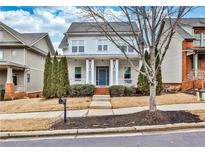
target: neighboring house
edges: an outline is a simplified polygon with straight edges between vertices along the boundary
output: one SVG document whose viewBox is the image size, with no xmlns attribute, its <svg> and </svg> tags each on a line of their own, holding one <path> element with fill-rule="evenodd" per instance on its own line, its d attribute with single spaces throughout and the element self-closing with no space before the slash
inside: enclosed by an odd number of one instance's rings
<svg viewBox="0 0 205 154">
<path fill-rule="evenodd" d="M 92 22 L 75 22 L 70 25 L 68 31 L 64 35 L 64 37 L 59 46 L 59 48 L 63 50 L 63 54 L 68 58 L 69 78 L 71 84 L 83 84 L 88 83 L 96 85 L 98 87 L 107 87 L 113 85 L 121 85 L 136 86 L 137 84 L 138 73 L 130 64 L 126 59 L 124 55 L 121 50 L 110 41 L 106 38 L 105 34 L 101 31 L 96 23 Z M 113 28 L 124 38 L 134 45 L 136 45 L 131 27 L 132 27 L 129 23 L 123 22 L 110 22 Z M 128 56 L 136 67 L 139 67 L 140 62 L 138 54 L 130 47 L 124 44 L 123 41 L 118 40 L 121 44 L 121 49 L 125 51 Z M 111 29 L 107 27 L 105 23 L 101 22 L 100 25 L 107 28 L 106 31 L 115 35 Z M 132 24 L 136 32 L 138 32 L 137 28 L 136 23 L 133 22 Z"/>
<path fill-rule="evenodd" d="M 1 89 L 5 89 L 5 93 L 6 97 L 16 97 L 28 94 L 33 95 L 31 94 L 36 94 L 42 91 L 43 85 L 43 77 L 45 57 L 49 51 L 53 54 L 55 52 L 51 41 L 47 33 L 20 33 L 11 28 L 4 24 L 5 23 L 0 22 L 0 85 Z"/>
<path fill-rule="evenodd" d="M 175 33 L 162 65 L 162 77 L 164 85 L 168 87 L 181 87 L 183 90 L 192 88 L 193 87 L 193 83 L 187 75 L 191 73 L 189 72 L 194 72 L 196 77 L 197 75 L 198 70 L 200 70 L 205 71 L 205 18 L 183 18 L 182 20 L 181 18 L 179 25 L 175 28 L 176 33 Z M 195 87 L 200 88 L 201 82 L 197 81 L 195 81 Z M 169 24 L 167 20 L 166 19 L 165 22 L 168 26 Z"/>
</svg>

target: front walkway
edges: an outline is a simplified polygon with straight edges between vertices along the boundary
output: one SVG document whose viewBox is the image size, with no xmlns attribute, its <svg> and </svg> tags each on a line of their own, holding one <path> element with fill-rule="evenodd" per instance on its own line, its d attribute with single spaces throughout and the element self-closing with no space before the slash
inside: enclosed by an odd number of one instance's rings
<svg viewBox="0 0 205 154">
<path fill-rule="evenodd" d="M 143 107 L 132 107 L 128 108 L 110 109 L 93 109 L 77 110 L 73 110 L 67 111 L 67 116 L 70 117 L 78 117 L 97 116 L 112 115 L 116 115 L 129 114 L 138 112 L 149 109 L 148 105 Z M 0 114 L 0 120 L 9 119 L 16 119 L 35 118 L 50 118 L 63 117 L 63 111 L 55 111 L 51 112 L 39 112 L 25 113 L 7 114 Z M 205 109 L 205 103 L 194 103 L 192 104 L 181 104 L 163 105 L 158 105 L 157 107 L 159 110 L 168 111 L 190 110 L 198 110 Z"/>
</svg>

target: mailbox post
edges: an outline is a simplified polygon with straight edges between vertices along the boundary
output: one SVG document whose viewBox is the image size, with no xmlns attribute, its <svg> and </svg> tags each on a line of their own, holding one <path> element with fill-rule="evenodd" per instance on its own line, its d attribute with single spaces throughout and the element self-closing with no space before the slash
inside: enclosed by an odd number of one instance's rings
<svg viewBox="0 0 205 154">
<path fill-rule="evenodd" d="M 67 121 L 66 110 L 66 103 L 67 101 L 66 97 L 60 97 L 58 102 L 59 104 L 63 104 L 64 106 L 64 123 L 68 122 Z"/>
</svg>

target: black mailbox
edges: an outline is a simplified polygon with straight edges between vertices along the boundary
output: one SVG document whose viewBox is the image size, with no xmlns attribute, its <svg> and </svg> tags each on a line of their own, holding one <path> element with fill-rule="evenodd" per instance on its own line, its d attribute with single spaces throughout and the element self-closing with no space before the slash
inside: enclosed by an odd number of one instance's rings
<svg viewBox="0 0 205 154">
<path fill-rule="evenodd" d="M 59 98 L 59 99 L 58 103 L 61 104 L 66 104 L 67 100 L 64 96 L 63 98 Z"/>
</svg>

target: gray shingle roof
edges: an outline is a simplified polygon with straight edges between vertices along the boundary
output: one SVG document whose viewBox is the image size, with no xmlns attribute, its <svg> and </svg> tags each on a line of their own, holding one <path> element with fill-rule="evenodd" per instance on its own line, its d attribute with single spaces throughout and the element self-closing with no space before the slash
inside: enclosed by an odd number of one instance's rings
<svg viewBox="0 0 205 154">
<path fill-rule="evenodd" d="M 82 32 L 80 33 L 87 32 L 101 32 L 103 31 L 99 28 L 102 27 L 109 32 L 113 32 L 113 31 L 107 23 L 101 22 L 98 23 L 94 22 L 73 22 L 70 26 L 67 32 L 68 33 L 77 33 Z M 128 22 L 109 22 L 109 23 L 113 28 L 115 31 L 120 32 L 128 32 L 132 31 L 131 26 Z M 132 22 L 133 28 L 134 26 L 135 31 L 138 31 L 137 26 L 135 22 Z"/>
<path fill-rule="evenodd" d="M 205 29 L 205 18 L 182 18 L 181 20 L 180 18 L 179 24 L 176 28 L 176 31 L 185 39 L 194 39 L 194 36 L 189 32 L 185 29 L 185 27 L 192 28 L 190 29 L 196 28 L 200 28 L 204 27 Z M 164 21 L 167 22 L 165 23 L 169 24 L 168 21 L 168 19 Z M 173 21 L 176 19 L 172 19 Z"/>
<path fill-rule="evenodd" d="M 0 21 L 0 25 L 1 25 L 5 28 L 16 37 L 23 43 L 26 45 L 30 46 L 31 45 L 39 39 L 43 37 L 44 36 L 49 35 L 46 33 L 20 33 L 16 31 L 10 27 L 1 22 Z"/>
<path fill-rule="evenodd" d="M 91 33 L 102 34 L 103 31 L 102 30 L 100 27 L 101 27 L 108 32 L 115 32 L 113 31 L 122 32 L 132 32 L 132 27 L 133 25 L 133 27 L 136 32 L 138 31 L 137 24 L 134 22 L 132 22 L 132 26 L 129 24 L 131 23 L 127 22 L 109 22 L 110 26 L 107 23 L 103 22 L 95 23 L 97 22 L 73 22 L 68 29 L 66 33 L 69 35 L 72 34 L 83 34 L 81 33 L 87 34 Z M 67 41 L 66 43 L 67 38 L 68 37 L 64 36 L 59 46 L 59 48 L 63 48 L 67 46 Z M 109 27 L 111 26 L 114 30 L 114 31 Z"/>
</svg>

